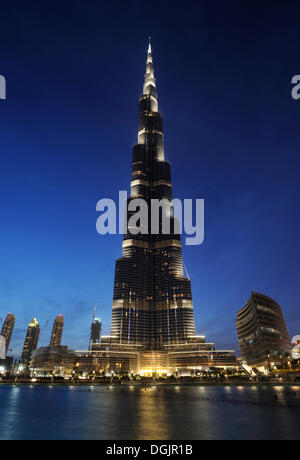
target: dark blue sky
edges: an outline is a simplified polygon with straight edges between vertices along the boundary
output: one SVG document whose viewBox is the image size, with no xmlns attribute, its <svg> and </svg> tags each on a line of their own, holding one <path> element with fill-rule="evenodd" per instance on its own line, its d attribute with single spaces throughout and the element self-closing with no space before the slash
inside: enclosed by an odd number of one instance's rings
<svg viewBox="0 0 300 460">
<path fill-rule="evenodd" d="M 299 3 L 295 1 L 234 2 L 228 1 L 171 2 L 111 1 L 14 2 L 1 7 L 0 52 L 0 73 L 7 78 L 7 101 L 0 101 L 1 202 L 0 279 L 0 317 L 10 311 L 16 314 L 17 320 L 12 346 L 16 355 L 22 347 L 28 322 L 36 315 L 42 326 L 50 321 L 41 338 L 40 345 L 48 343 L 52 321 L 59 312 L 65 315 L 64 343 L 75 349 L 87 348 L 93 305 L 98 302 L 104 333 L 109 333 L 115 259 L 121 255 L 121 236 L 99 236 L 96 232 L 96 201 L 106 197 L 116 199 L 119 191 L 129 189 L 132 147 L 136 143 L 138 98 L 141 93 L 146 56 L 147 36 L 151 35 L 161 111 L 164 116 L 166 158 L 172 165 L 174 195 L 179 198 L 205 198 L 205 243 L 200 247 L 184 247 L 184 260 L 192 281 L 197 331 L 216 343 L 218 348 L 236 347 L 235 314 L 254 290 L 272 296 L 282 305 L 291 335 L 300 333 L 299 284 L 299 197 L 300 153 L 299 124 L 300 102 L 291 99 L 291 78 L 300 72 L 299 49 Z"/>
</svg>

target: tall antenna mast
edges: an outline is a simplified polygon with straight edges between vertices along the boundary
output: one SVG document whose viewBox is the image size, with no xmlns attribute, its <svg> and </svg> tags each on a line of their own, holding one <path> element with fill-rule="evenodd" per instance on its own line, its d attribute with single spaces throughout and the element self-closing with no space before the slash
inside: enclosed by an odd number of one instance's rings
<svg viewBox="0 0 300 460">
<path fill-rule="evenodd" d="M 96 316 L 96 312 L 98 304 L 95 304 L 93 315 L 93 322 L 95 320 Z"/>
</svg>

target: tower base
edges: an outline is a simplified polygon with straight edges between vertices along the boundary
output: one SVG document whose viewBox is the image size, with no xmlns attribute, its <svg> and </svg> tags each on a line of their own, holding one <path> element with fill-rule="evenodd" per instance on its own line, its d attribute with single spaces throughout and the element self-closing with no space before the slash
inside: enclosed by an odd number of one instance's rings
<svg viewBox="0 0 300 460">
<path fill-rule="evenodd" d="M 233 368 L 238 367 L 234 350 L 216 350 L 214 343 L 205 343 L 205 337 L 201 336 L 193 336 L 183 343 L 165 344 L 161 350 L 145 350 L 142 345 L 124 344 L 118 342 L 118 338 L 113 336 L 107 336 L 102 339 L 101 344 L 94 344 L 91 352 L 77 352 L 77 357 L 78 367 L 91 367 L 98 372 L 102 372 L 106 374 L 126 374 L 139 375 L 147 377 L 164 376 L 177 375 L 175 376 L 192 375 L 196 375 L 198 371 L 208 368 Z M 88 372 L 92 369 L 85 369 Z"/>
</svg>

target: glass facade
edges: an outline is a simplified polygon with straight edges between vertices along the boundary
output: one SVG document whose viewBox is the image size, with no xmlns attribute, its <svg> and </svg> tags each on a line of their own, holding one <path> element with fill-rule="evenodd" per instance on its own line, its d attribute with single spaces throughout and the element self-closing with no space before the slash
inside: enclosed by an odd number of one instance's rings
<svg viewBox="0 0 300 460">
<path fill-rule="evenodd" d="M 204 336 L 195 335 L 194 313 L 190 279 L 184 276 L 181 239 L 174 213 L 173 207 L 162 205 L 161 200 L 171 201 L 173 197 L 170 164 L 165 160 L 162 116 L 158 109 L 158 102 L 151 47 L 149 45 L 143 93 L 139 100 L 139 115 L 138 142 L 133 148 L 131 187 L 131 194 L 128 200 L 127 227 L 124 235 L 122 257 L 116 260 L 112 313 L 111 336 L 102 336 L 100 344 L 94 344 L 92 355 L 83 357 L 91 362 L 97 355 L 98 364 L 105 371 L 138 373 L 142 375 L 159 375 L 189 373 L 202 366 L 233 367 L 237 365 L 234 351 L 217 351 L 214 344 L 206 342 Z M 136 218 L 136 212 L 140 213 L 143 203 L 147 203 L 146 220 Z M 152 200 L 156 200 L 156 209 L 151 208 Z M 142 199 L 141 206 L 134 200 Z M 145 230 L 145 220 L 148 226 Z"/>
<path fill-rule="evenodd" d="M 33 353 L 32 359 L 30 365 L 31 375 L 38 377 L 45 377 L 60 376 L 64 377 L 67 375 L 72 375 L 74 369 L 75 357 L 75 353 L 69 349 L 65 346 L 57 346 L 53 347 L 49 346 L 40 348 Z"/>
<path fill-rule="evenodd" d="M 92 323 L 91 325 L 90 344 L 89 349 L 92 350 L 94 345 L 100 343 L 101 332 L 102 326 L 101 320 L 98 318 L 94 318 Z"/>
<path fill-rule="evenodd" d="M 237 314 L 236 325 L 242 359 L 249 365 L 260 365 L 274 363 L 280 365 L 290 358 L 291 352 L 291 345 L 287 329 L 281 308 L 277 302 L 270 298 L 262 294 L 252 292 L 251 297 L 247 303 Z"/>
<path fill-rule="evenodd" d="M 154 224 L 154 219 L 149 210 L 148 219 L 148 233 L 132 235 L 128 228 L 128 222 L 133 213 L 128 211 L 127 232 L 124 236 L 122 257 L 116 261 L 111 333 L 119 343 L 140 345 L 149 350 L 160 350 L 165 345 L 185 342 L 189 337 L 195 335 L 194 315 L 190 280 L 184 276 L 180 235 L 175 232 L 175 221 L 173 215 L 173 210 L 160 208 L 157 226 L 157 234 L 152 234 L 151 229 Z M 172 200 L 172 189 L 170 165 L 164 158 L 164 140 L 162 116 L 158 111 L 158 103 L 151 48 L 149 44 L 143 94 L 139 101 L 139 119 L 138 144 L 133 147 L 131 190 L 128 207 L 133 199 L 140 198 L 146 201 L 150 210 L 151 199 L 165 199 Z M 163 231 L 162 218 L 166 212 L 171 212 L 169 233 Z"/>
</svg>

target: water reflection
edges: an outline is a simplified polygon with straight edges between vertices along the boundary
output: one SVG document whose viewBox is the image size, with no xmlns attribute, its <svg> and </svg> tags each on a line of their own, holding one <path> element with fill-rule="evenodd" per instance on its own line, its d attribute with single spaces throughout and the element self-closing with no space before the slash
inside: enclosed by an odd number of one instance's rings
<svg viewBox="0 0 300 460">
<path fill-rule="evenodd" d="M 140 387 L 132 386 L 88 387 L 10 387 L 0 386 L 0 439 L 138 439 L 176 440 L 193 439 L 300 439 L 300 386 L 242 386 L 236 387 L 226 386 L 222 387 L 172 386 Z"/>
<path fill-rule="evenodd" d="M 7 395 L 4 402 L 1 401 L 1 415 L 5 413 L 6 418 L 5 422 L 7 422 L 3 424 L 3 439 L 11 439 L 14 435 L 14 429 L 15 429 L 14 425 L 15 415 L 17 411 L 19 404 L 20 392 L 20 388 L 16 386 L 13 386 Z M 2 435 L 0 432 L 0 439 Z"/>
<path fill-rule="evenodd" d="M 167 400 L 166 395 L 162 394 L 160 386 L 157 390 L 155 386 L 154 388 L 148 388 L 143 391 L 137 389 L 138 396 L 137 405 L 137 439 L 170 439 L 170 434 L 168 430 L 169 426 L 167 419 Z"/>
</svg>

